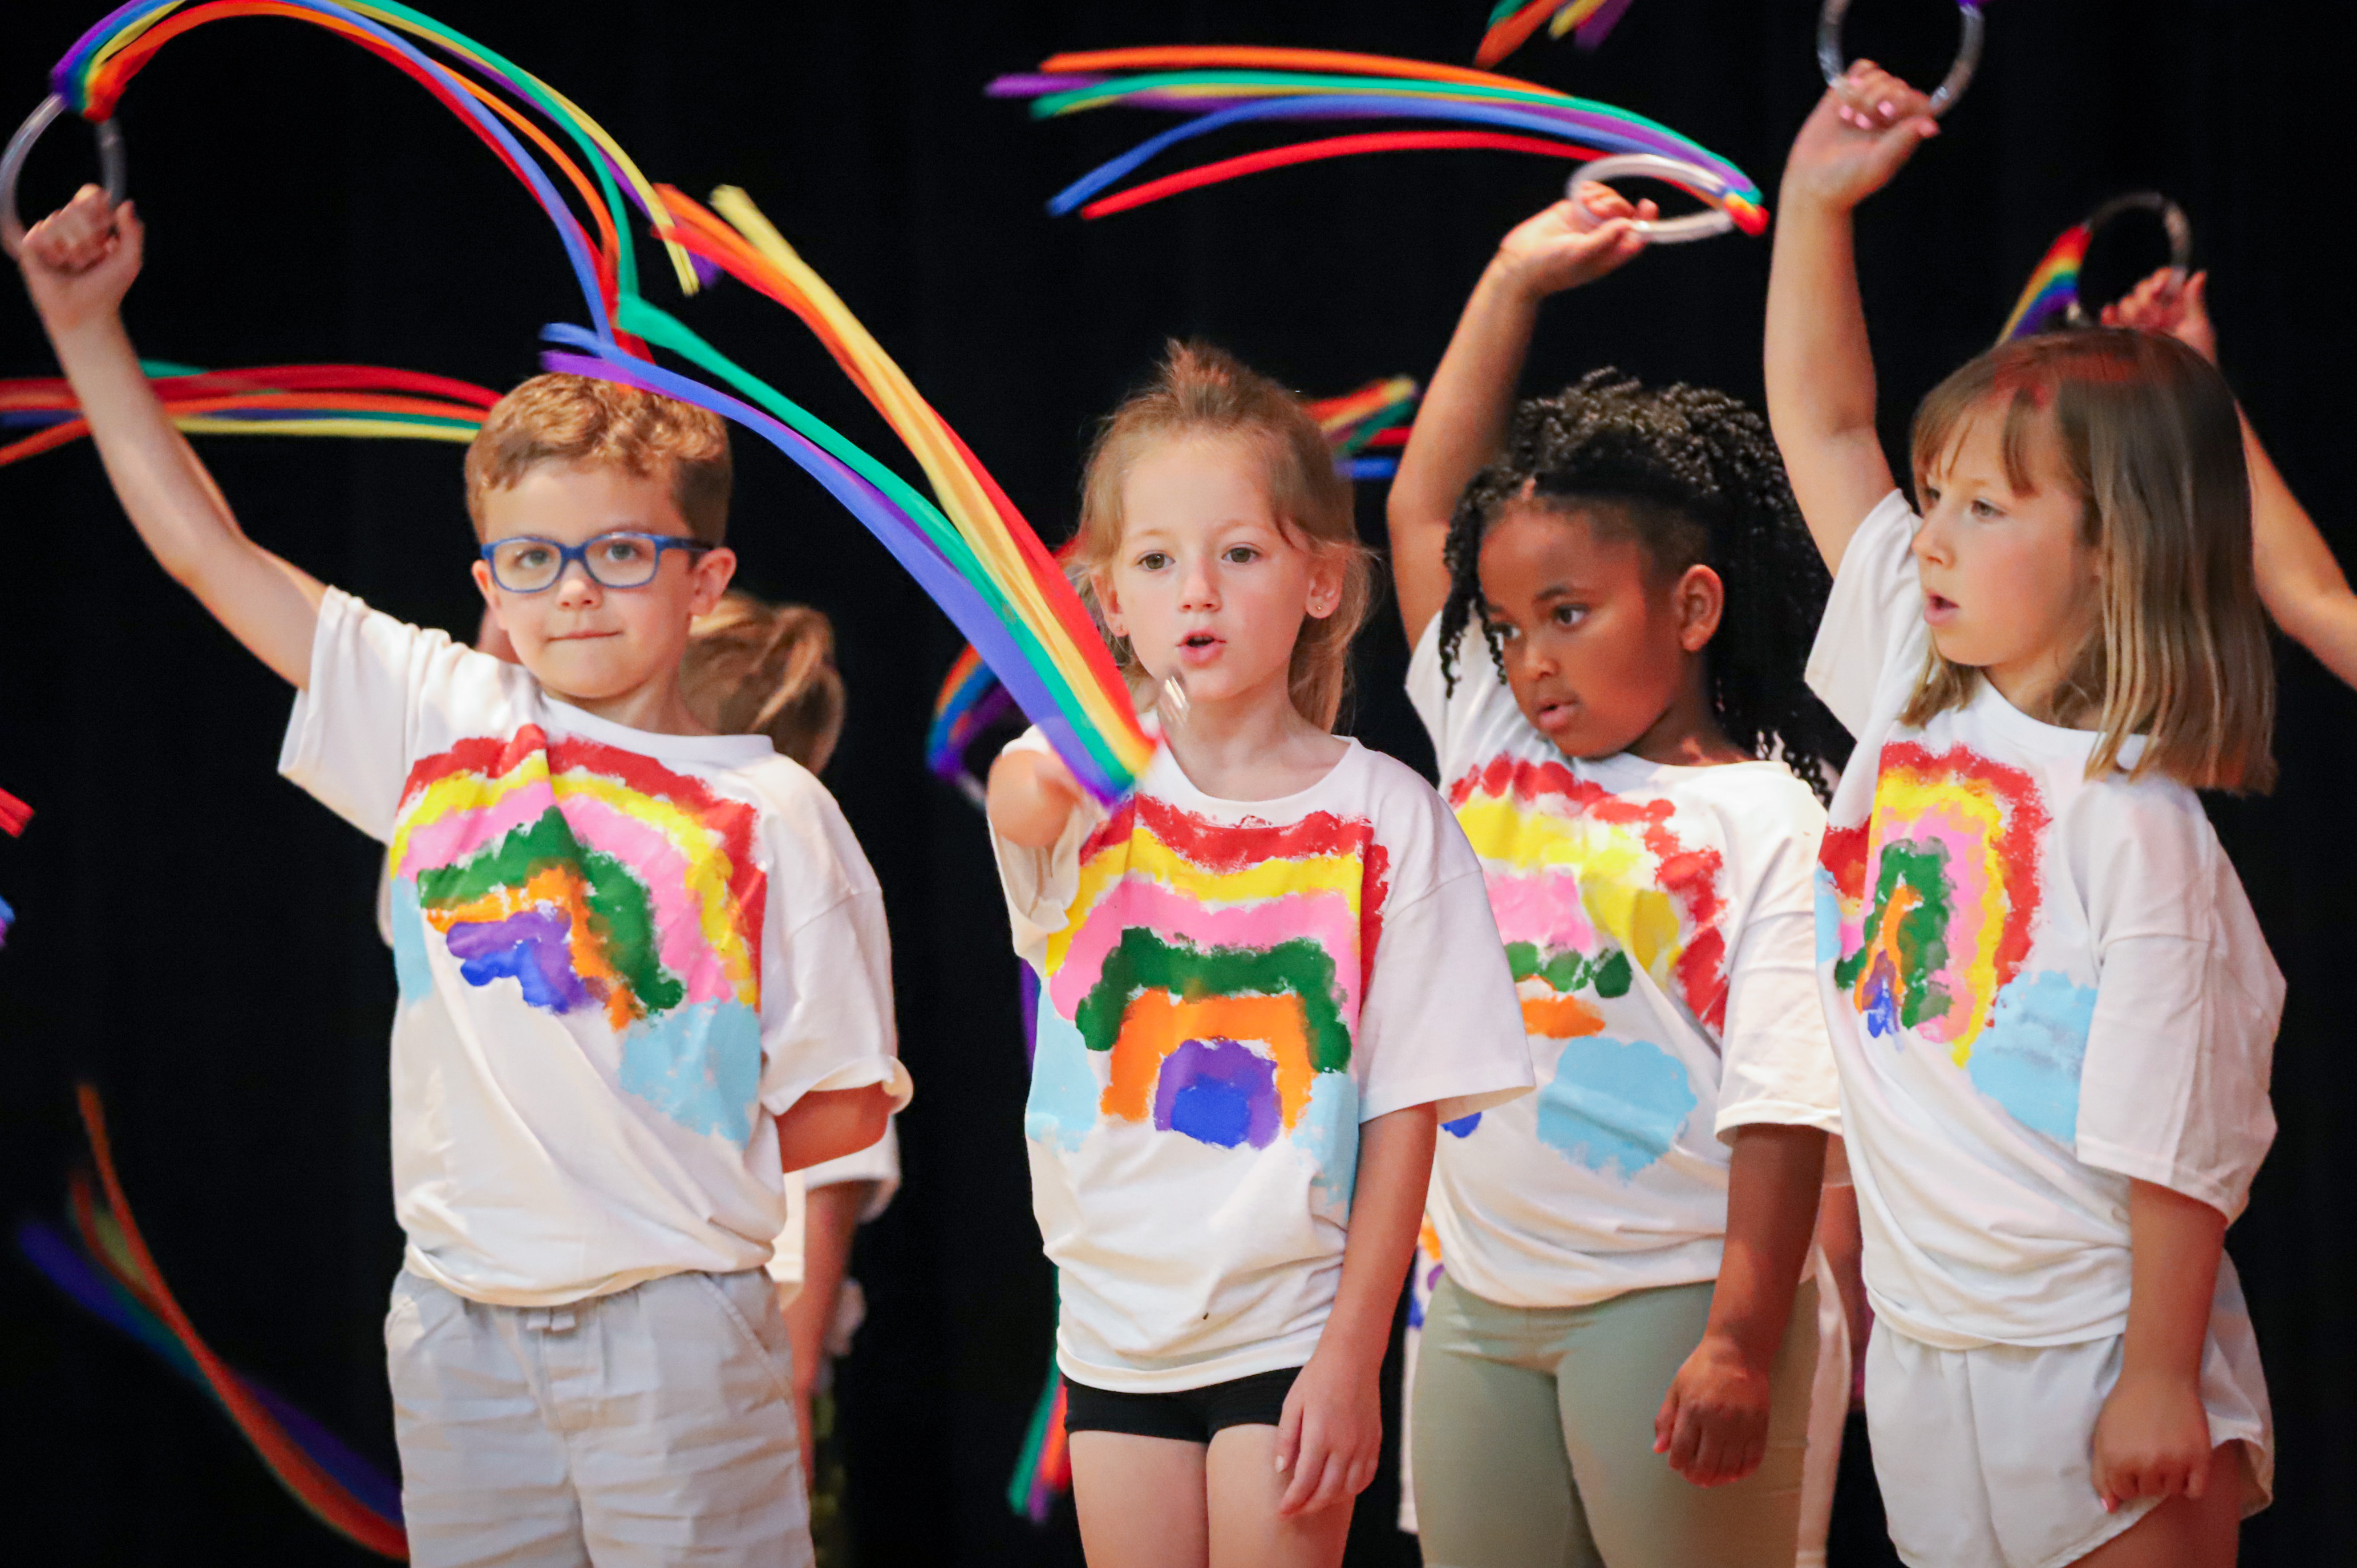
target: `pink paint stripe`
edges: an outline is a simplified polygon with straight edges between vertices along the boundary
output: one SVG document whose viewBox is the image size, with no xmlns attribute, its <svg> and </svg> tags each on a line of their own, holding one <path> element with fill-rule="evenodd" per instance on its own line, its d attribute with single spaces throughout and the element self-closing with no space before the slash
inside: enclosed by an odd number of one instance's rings
<svg viewBox="0 0 2357 1568">
<path fill-rule="evenodd" d="M 1566 872 L 1538 872 L 1526 875 L 1505 874 L 1485 867 L 1485 883 L 1501 938 L 1506 943 L 1529 942 L 1548 952 L 1572 949 L 1586 954 L 1596 950 L 1596 933 L 1585 912 L 1577 875 Z"/>
<path fill-rule="evenodd" d="M 688 889 L 689 856 L 660 829 L 593 796 L 573 793 L 564 802 L 563 811 L 576 838 L 587 846 L 623 862 L 649 892 L 657 925 L 659 948 L 664 966 L 685 983 L 689 1002 L 736 1001 L 738 993 L 724 962 L 705 937 L 703 902 Z M 724 868 L 717 875 L 724 888 L 727 880 Z"/>
<path fill-rule="evenodd" d="M 545 779 L 511 789 L 486 804 L 454 809 L 429 823 L 410 829 L 404 862 L 395 874 L 414 879 L 421 870 L 435 870 L 453 865 L 509 832 L 538 820 L 554 800 Z M 492 783 L 479 776 L 468 776 L 479 789 L 489 791 Z"/>
<path fill-rule="evenodd" d="M 1266 950 L 1285 941 L 1307 937 L 1317 940 L 1334 960 L 1344 1019 L 1356 1029 L 1361 967 L 1358 952 L 1361 925 L 1345 895 L 1335 891 L 1304 891 L 1242 906 L 1209 907 L 1184 894 L 1150 881 L 1129 879 L 1117 884 L 1092 908 L 1067 950 L 1063 963 L 1049 979 L 1050 994 L 1058 1014 L 1069 1019 L 1101 977 L 1104 961 L 1127 928 L 1146 927 L 1167 939 L 1182 938 L 1196 946 Z"/>
</svg>

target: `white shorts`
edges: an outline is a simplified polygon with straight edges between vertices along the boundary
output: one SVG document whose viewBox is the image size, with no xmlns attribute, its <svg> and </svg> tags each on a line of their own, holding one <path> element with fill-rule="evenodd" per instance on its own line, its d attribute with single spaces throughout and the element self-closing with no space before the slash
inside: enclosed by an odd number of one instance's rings
<svg viewBox="0 0 2357 1568">
<path fill-rule="evenodd" d="M 419 1568 L 809 1568 L 813 1552 L 791 1400 L 787 1335 L 768 1275 L 759 1270 L 726 1275 L 680 1273 L 561 1308 L 512 1308 L 471 1302 L 405 1271 L 395 1281 L 386 1334 L 411 1562 Z"/>
<path fill-rule="evenodd" d="M 2045 1348 L 1996 1345 L 1953 1351 L 1924 1345 L 1878 1323 L 1866 1357 L 1866 1400 L 1875 1466 L 1894 1546 L 1910 1568 L 2062 1568 L 2129 1528 L 2155 1504 L 2145 1498 L 2104 1513 L 2092 1480 L 2092 1443 L 2096 1420 L 2121 1370 L 2121 1337 Z M 2245 1517 L 2271 1501 L 2273 1478 L 2272 1418 L 2255 1336 L 2231 1262 L 2222 1263 L 2201 1369 L 2201 1389 L 2213 1446 L 2237 1441 L 2244 1444 Z"/>
</svg>

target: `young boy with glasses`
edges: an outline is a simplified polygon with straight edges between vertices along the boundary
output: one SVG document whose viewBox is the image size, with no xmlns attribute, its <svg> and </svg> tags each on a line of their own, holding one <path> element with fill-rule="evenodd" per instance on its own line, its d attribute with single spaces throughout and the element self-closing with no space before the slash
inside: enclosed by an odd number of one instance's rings
<svg viewBox="0 0 2357 1568">
<path fill-rule="evenodd" d="M 280 769 L 387 848 L 399 995 L 392 1053 L 396 1208 L 409 1241 L 385 1328 L 413 1563 L 808 1564 L 811 1552 L 785 1332 L 763 1269 L 785 1217 L 780 1176 L 872 1144 L 909 1090 L 895 1054 L 886 929 L 876 880 L 831 796 L 762 736 L 715 736 L 683 699 L 679 672 L 694 618 L 721 598 L 735 563 L 722 541 L 731 476 L 725 425 L 696 408 L 578 377 L 538 376 L 500 401 L 467 454 L 467 498 L 482 545 L 474 577 L 522 662 L 514 666 L 370 609 L 250 541 L 141 373 L 118 308 L 141 263 L 141 224 L 91 187 L 25 237 L 21 269 L 122 503 L 158 562 L 258 658 L 298 689 Z"/>
</svg>

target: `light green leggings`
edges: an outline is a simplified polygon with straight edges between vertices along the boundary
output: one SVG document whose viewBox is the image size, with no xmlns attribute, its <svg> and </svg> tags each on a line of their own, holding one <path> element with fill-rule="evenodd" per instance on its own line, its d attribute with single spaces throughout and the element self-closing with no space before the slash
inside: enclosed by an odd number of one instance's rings
<svg viewBox="0 0 2357 1568">
<path fill-rule="evenodd" d="M 1579 1308 L 1534 1309 L 1495 1305 L 1443 1279 L 1426 1310 L 1413 1394 L 1413 1481 L 1426 1568 L 1790 1568 L 1794 1561 L 1816 1336 L 1815 1285 L 1803 1283 L 1772 1370 L 1770 1432 L 1762 1466 L 1745 1481 L 1709 1489 L 1692 1486 L 1652 1452 L 1654 1419 L 1675 1372 L 1701 1338 L 1713 1290 L 1710 1283 L 1633 1292 Z"/>
</svg>

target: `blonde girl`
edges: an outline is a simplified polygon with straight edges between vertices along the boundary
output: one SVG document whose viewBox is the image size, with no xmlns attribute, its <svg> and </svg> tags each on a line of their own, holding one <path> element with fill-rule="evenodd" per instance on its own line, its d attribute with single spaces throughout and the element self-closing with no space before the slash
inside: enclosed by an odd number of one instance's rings
<svg viewBox="0 0 2357 1568">
<path fill-rule="evenodd" d="M 1437 1125 L 1526 1092 L 1532 1081 L 1518 1006 L 1474 858 L 1439 796 L 1405 767 L 1331 733 L 1371 582 L 1347 488 L 1299 401 L 1222 352 L 1174 344 L 1154 380 L 1107 420 L 1089 459 L 1074 566 L 1141 698 L 1177 675 L 1189 701 L 1135 793 L 1108 812 L 1085 798 L 1034 732 L 993 767 L 987 806 L 1017 948 L 1042 982 L 1027 1128 L 1037 1216 L 1060 1279 L 1059 1343 L 1081 1532 L 1093 1566 L 1339 1563 L 1355 1496 L 1373 1476 L 1381 1443 L 1378 1372 L 1418 1224 Z"/>
<path fill-rule="evenodd" d="M 2005 344 L 1951 375 L 1918 410 L 1911 449 L 1916 506 L 1895 489 L 1877 436 L 1874 380 L 1851 250 L 1851 213 L 1937 128 L 1920 92 L 1865 64 L 1816 107 L 1787 162 L 1771 277 L 1766 350 L 1770 417 L 1803 512 L 1836 580 L 1810 664 L 1811 682 L 1859 741 L 1833 802 L 1822 865 L 1818 949 L 1876 1317 L 1865 1389 L 1877 1470 L 1899 1552 L 1917 1565 L 2222 1564 L 2233 1560 L 2238 1519 L 2266 1503 L 2274 1468 L 2267 1399 L 2250 1323 L 2222 1241 L 2275 1132 L 2266 1090 L 2283 983 L 2194 789 L 2262 789 L 2271 781 L 2272 667 L 2254 579 L 2251 492 L 2233 401 L 2212 367 L 2175 339 L 2114 328 L 2047 335 Z"/>
</svg>

